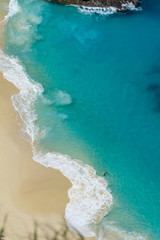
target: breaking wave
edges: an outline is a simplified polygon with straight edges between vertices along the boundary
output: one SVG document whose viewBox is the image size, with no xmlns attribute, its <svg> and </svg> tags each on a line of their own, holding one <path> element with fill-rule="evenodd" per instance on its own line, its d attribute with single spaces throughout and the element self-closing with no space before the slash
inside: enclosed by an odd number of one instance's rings
<svg viewBox="0 0 160 240">
<path fill-rule="evenodd" d="M 70 180 L 73 185 L 68 194 L 70 201 L 66 208 L 65 217 L 68 225 L 71 230 L 79 232 L 85 236 L 95 236 L 95 232 L 91 229 L 90 224 L 97 223 L 108 213 L 112 204 L 113 200 L 111 193 L 107 188 L 107 184 L 103 178 L 97 176 L 95 170 L 91 167 L 82 163 L 81 161 L 71 159 L 69 156 L 51 152 L 43 153 L 39 150 L 37 150 L 36 141 L 42 134 L 39 128 L 35 123 L 37 117 L 35 113 L 34 104 L 37 98 L 43 94 L 43 87 L 29 78 L 21 65 L 19 60 L 13 57 L 10 57 L 4 54 L 2 50 L 0 50 L 0 71 L 2 71 L 5 78 L 12 83 L 19 89 L 19 93 L 13 96 L 12 97 L 12 102 L 15 109 L 18 113 L 23 122 L 22 127 L 23 136 L 28 136 L 33 148 L 33 159 L 46 167 L 54 168 L 59 170 Z M 60 91 L 55 94 L 55 104 L 70 104 L 72 100 L 68 94 Z M 17 13 L 17 11 L 11 10 L 12 6 L 15 10 L 14 2 L 18 6 L 17 1 L 11 0 L 8 16 L 10 17 Z"/>
<path fill-rule="evenodd" d="M 91 7 L 83 6 L 79 6 L 73 5 L 78 8 L 78 11 L 84 14 L 93 14 L 95 13 L 103 15 L 110 15 L 115 13 L 119 10 L 115 7 Z"/>
<path fill-rule="evenodd" d="M 128 232 L 123 230 L 119 228 L 114 226 L 113 223 L 109 223 L 108 221 L 108 224 L 104 227 L 106 228 L 100 228 L 98 232 L 97 230 L 97 240 L 148 240 L 148 237 L 146 235 L 142 235 L 135 232 Z"/>
<path fill-rule="evenodd" d="M 33 159 L 44 166 L 53 168 L 58 170 L 71 181 L 72 185 L 71 189 L 69 189 L 68 194 L 70 201 L 67 205 L 65 213 L 65 217 L 69 228 L 87 237 L 93 236 L 97 235 L 97 239 L 101 240 L 106 239 L 121 239 L 125 240 L 138 239 L 144 239 L 143 236 L 136 235 L 136 233 L 130 234 L 121 231 L 112 227 L 107 229 L 107 236 L 105 231 L 98 231 L 93 225 L 99 223 L 104 216 L 107 215 L 110 210 L 113 203 L 113 198 L 107 186 L 107 182 L 103 178 L 96 175 L 96 171 L 91 167 L 76 159 L 72 159 L 68 156 L 60 153 L 51 152 L 45 153 L 38 149 L 37 150 L 36 142 L 43 134 L 35 123 L 37 117 L 35 111 L 35 103 L 38 97 L 43 95 L 43 87 L 30 78 L 25 71 L 20 62 L 17 58 L 8 56 L 0 49 L 0 71 L 2 71 L 5 78 L 12 83 L 19 89 L 19 93 L 13 96 L 12 97 L 12 102 L 15 109 L 19 114 L 19 115 L 22 120 L 22 128 L 23 136 L 27 137 L 32 145 L 33 155 Z M 68 94 L 61 91 L 59 91 L 54 94 L 54 101 L 49 104 L 62 105 L 70 104 L 72 100 Z M 5 19 L 13 16 L 20 11 L 17 0 L 11 0 L 8 14 Z"/>
<path fill-rule="evenodd" d="M 121 5 L 121 9 L 119 9 L 115 7 L 109 6 L 111 7 L 94 7 L 82 6 L 72 5 L 78 9 L 78 11 L 84 14 L 94 14 L 94 13 L 102 15 L 111 15 L 116 13 L 120 11 L 138 11 L 142 10 L 141 7 L 136 7 L 133 3 L 129 2 L 125 3 Z"/>
<path fill-rule="evenodd" d="M 41 134 L 40 130 L 34 123 L 37 117 L 35 114 L 34 105 L 37 98 L 43 93 L 43 89 L 41 85 L 36 83 L 32 80 L 28 78 L 22 67 L 16 58 L 11 58 L 7 56 L 0 50 L 0 71 L 2 71 L 5 78 L 12 83 L 21 91 L 12 97 L 12 102 L 14 107 L 19 114 L 23 122 L 23 133 L 29 136 L 33 147 L 33 159 L 46 167 L 54 168 L 59 170 L 70 180 L 73 185 L 68 194 L 69 194 L 70 201 L 66 208 L 66 212 L 65 215 L 69 228 L 75 231 L 79 232 L 85 236 L 94 236 L 94 233 L 89 226 L 92 223 L 98 223 L 109 211 L 113 201 L 112 196 L 109 190 L 107 190 L 107 184 L 103 178 L 97 176 L 95 170 L 91 167 L 82 163 L 81 161 L 76 160 L 72 160 L 69 156 L 58 153 L 43 153 L 37 150 L 35 143 Z"/>
<path fill-rule="evenodd" d="M 9 5 L 9 9 L 8 13 L 5 17 L 5 21 L 6 20 L 11 17 L 15 15 L 16 13 L 20 11 L 20 8 L 18 4 L 17 0 L 10 0 Z"/>
</svg>

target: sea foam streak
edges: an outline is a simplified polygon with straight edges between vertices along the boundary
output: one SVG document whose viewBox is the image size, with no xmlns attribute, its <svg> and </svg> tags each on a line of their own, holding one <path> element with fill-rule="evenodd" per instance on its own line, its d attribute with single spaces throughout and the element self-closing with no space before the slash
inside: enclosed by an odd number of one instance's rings
<svg viewBox="0 0 160 240">
<path fill-rule="evenodd" d="M 20 11 L 20 8 L 18 4 L 17 0 L 10 0 L 9 5 L 9 9 L 8 13 L 5 17 L 5 21 L 6 20 L 11 17 L 15 15 L 16 13 Z"/>
<path fill-rule="evenodd" d="M 127 232 L 117 227 L 115 227 L 113 223 L 109 223 L 109 221 L 103 230 L 102 228 L 97 231 L 97 239 L 100 240 L 148 240 L 148 237 L 143 235 L 141 235 L 135 232 Z"/>
<path fill-rule="evenodd" d="M 121 9 L 119 9 L 115 7 L 109 6 L 111 7 L 96 7 L 80 6 L 74 5 L 72 6 L 77 7 L 78 11 L 84 14 L 94 14 L 94 13 L 102 15 L 111 15 L 121 11 L 138 11 L 142 10 L 141 7 L 137 7 L 132 3 L 128 2 L 126 3 L 125 3 L 121 5 Z"/>
<path fill-rule="evenodd" d="M 80 6 L 74 5 L 72 6 L 77 7 L 78 11 L 84 14 L 93 14 L 95 13 L 103 15 L 110 15 L 115 13 L 119 10 L 115 7 L 96 7 Z"/>
<path fill-rule="evenodd" d="M 34 103 L 38 96 L 42 94 L 43 90 L 42 86 L 28 79 L 28 78 L 22 67 L 15 58 L 10 58 L 7 56 L 0 50 L 0 71 L 2 71 L 5 78 L 9 81 L 13 83 L 20 91 L 17 95 L 12 96 L 12 101 L 15 108 L 18 112 L 20 116 L 24 123 L 23 132 L 30 136 L 33 148 L 34 160 L 40 163 L 46 167 L 51 167 L 59 170 L 70 180 L 73 185 L 69 191 L 69 195 L 70 201 L 66 208 L 66 212 L 65 216 L 69 227 L 73 230 L 79 232 L 85 236 L 94 236 L 94 233 L 89 226 L 89 224 L 94 223 L 98 223 L 104 215 L 108 213 L 112 204 L 112 196 L 110 192 L 106 189 L 107 185 L 104 179 L 100 177 L 96 176 L 95 170 L 89 166 L 82 163 L 81 161 L 73 160 L 68 156 L 57 153 L 50 153 L 44 154 L 36 150 L 34 142 L 39 137 L 40 133 L 39 129 L 34 123 L 36 116 L 34 110 Z"/>
<path fill-rule="evenodd" d="M 81 161 L 71 159 L 69 156 L 54 152 L 44 153 L 39 150 L 37 150 L 35 142 L 41 135 L 40 129 L 34 124 L 37 117 L 35 113 L 34 104 L 36 100 L 40 96 L 42 96 L 43 90 L 42 86 L 29 78 L 20 63 L 18 59 L 5 55 L 0 49 L 0 71 L 2 71 L 5 78 L 16 86 L 20 92 L 12 97 L 12 102 L 14 107 L 23 121 L 23 134 L 29 136 L 33 151 L 33 159 L 46 167 L 54 168 L 59 170 L 70 180 L 73 185 L 68 194 L 70 201 L 66 208 L 65 217 L 68 225 L 71 230 L 76 231 L 85 236 L 94 236 L 96 231 L 97 239 L 101 240 L 106 239 L 121 239 L 125 240 L 138 239 L 144 239 L 143 236 L 125 233 L 118 229 L 112 227 L 107 229 L 107 234 L 100 229 L 99 233 L 96 229 L 95 232 L 90 224 L 98 223 L 109 211 L 112 205 L 113 201 L 112 195 L 107 188 L 107 184 L 103 178 L 97 176 L 95 170 L 91 167 L 82 163 Z M 17 13 L 21 10 L 17 1 L 11 0 L 12 4 L 9 5 L 10 7 L 8 16 L 10 17 Z M 67 101 L 67 105 L 72 101 L 67 95 L 63 93 L 63 103 Z M 18 11 L 13 11 L 12 7 Z M 18 8 L 14 6 L 14 2 Z"/>
<path fill-rule="evenodd" d="M 59 170 L 70 180 L 73 185 L 69 192 L 70 201 L 66 208 L 65 216 L 69 228 L 80 233 L 85 236 L 95 236 L 95 232 L 91 229 L 90 224 L 99 222 L 109 211 L 113 201 L 112 196 L 109 190 L 107 190 L 107 184 L 103 178 L 96 176 L 95 170 L 91 167 L 82 163 L 81 161 L 73 160 L 68 156 L 57 153 L 49 153 L 45 154 L 37 150 L 35 146 L 35 141 L 40 137 L 41 133 L 38 127 L 34 123 L 37 117 L 35 113 L 34 104 L 36 100 L 43 92 L 42 86 L 29 78 L 17 59 L 12 57 L 6 56 L 0 49 L 0 71 L 2 71 L 5 78 L 16 86 L 20 92 L 12 97 L 12 102 L 14 107 L 23 121 L 23 133 L 29 136 L 33 147 L 33 159 L 46 167 L 51 167 Z M 15 7 L 13 3 L 8 6 L 10 7 L 8 16 L 11 17 L 18 12 L 14 11 L 10 8 Z M 10 0 L 13 2 L 17 5 L 18 3 L 14 0 Z"/>
</svg>

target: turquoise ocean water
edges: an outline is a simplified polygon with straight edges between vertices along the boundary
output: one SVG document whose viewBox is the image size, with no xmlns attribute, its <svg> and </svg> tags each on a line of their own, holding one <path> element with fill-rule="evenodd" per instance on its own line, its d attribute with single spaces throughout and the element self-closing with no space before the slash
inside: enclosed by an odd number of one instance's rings
<svg viewBox="0 0 160 240">
<path fill-rule="evenodd" d="M 43 86 L 44 91 L 37 99 L 34 106 L 37 118 L 35 122 L 43 134 L 35 139 L 39 147 L 45 152 L 58 152 L 80 160 L 96 169 L 97 175 L 103 176 L 104 171 L 108 169 L 108 174 L 105 178 L 113 195 L 113 204 L 110 212 L 102 220 L 98 227 L 104 231 L 115 232 L 115 240 L 126 239 L 141 239 L 138 235 L 128 234 L 135 232 L 154 240 L 160 239 L 160 128 L 160 3 L 155 0 L 144 0 L 141 11 L 107 16 L 95 14 L 90 15 L 82 13 L 74 7 L 56 5 L 40 0 L 18 0 L 19 10 L 8 22 L 6 26 L 6 42 L 5 51 L 8 55 L 17 57 L 25 69 L 29 77 Z M 121 232 L 119 236 L 117 231 Z"/>
</svg>

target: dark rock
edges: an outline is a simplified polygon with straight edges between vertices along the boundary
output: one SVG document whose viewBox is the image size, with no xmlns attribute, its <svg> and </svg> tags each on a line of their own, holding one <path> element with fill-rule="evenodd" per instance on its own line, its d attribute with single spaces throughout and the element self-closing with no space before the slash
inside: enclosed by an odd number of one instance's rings
<svg viewBox="0 0 160 240">
<path fill-rule="evenodd" d="M 125 9 L 124 4 L 132 4 L 136 7 L 138 7 L 140 4 L 140 0 L 48 0 L 54 3 L 60 4 L 64 4 L 68 5 L 72 4 L 73 5 L 83 6 L 90 7 L 113 7 L 117 8 L 118 11 L 123 11 L 130 10 L 126 7 Z"/>
</svg>

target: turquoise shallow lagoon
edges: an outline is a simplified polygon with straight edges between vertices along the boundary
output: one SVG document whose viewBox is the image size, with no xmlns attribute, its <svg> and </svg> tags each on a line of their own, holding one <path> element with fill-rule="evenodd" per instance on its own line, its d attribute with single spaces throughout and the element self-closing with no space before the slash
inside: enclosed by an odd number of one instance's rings
<svg viewBox="0 0 160 240">
<path fill-rule="evenodd" d="M 114 200 L 112 209 L 99 225 L 107 232 L 107 226 L 111 225 L 119 229 L 129 232 L 137 232 L 143 235 L 147 235 L 149 239 L 160 240 L 160 145 L 160 5 L 158 1 L 144 0 L 142 7 L 143 11 L 106 16 L 94 14 L 90 15 L 81 13 L 74 7 L 54 5 L 40 0 L 19 1 L 20 11 L 8 21 L 6 28 L 6 45 L 5 50 L 7 54 L 17 56 L 21 61 L 29 76 L 44 87 L 44 92 L 37 100 L 35 104 L 37 118 L 36 123 L 45 134 L 40 138 L 36 139 L 37 143 L 43 151 L 53 151 L 69 155 L 73 158 L 79 159 L 95 168 L 98 176 L 103 176 L 104 171 L 108 169 L 108 175 L 104 178 L 108 181 Z M 131 236 L 124 239 L 131 240 Z"/>
</svg>

